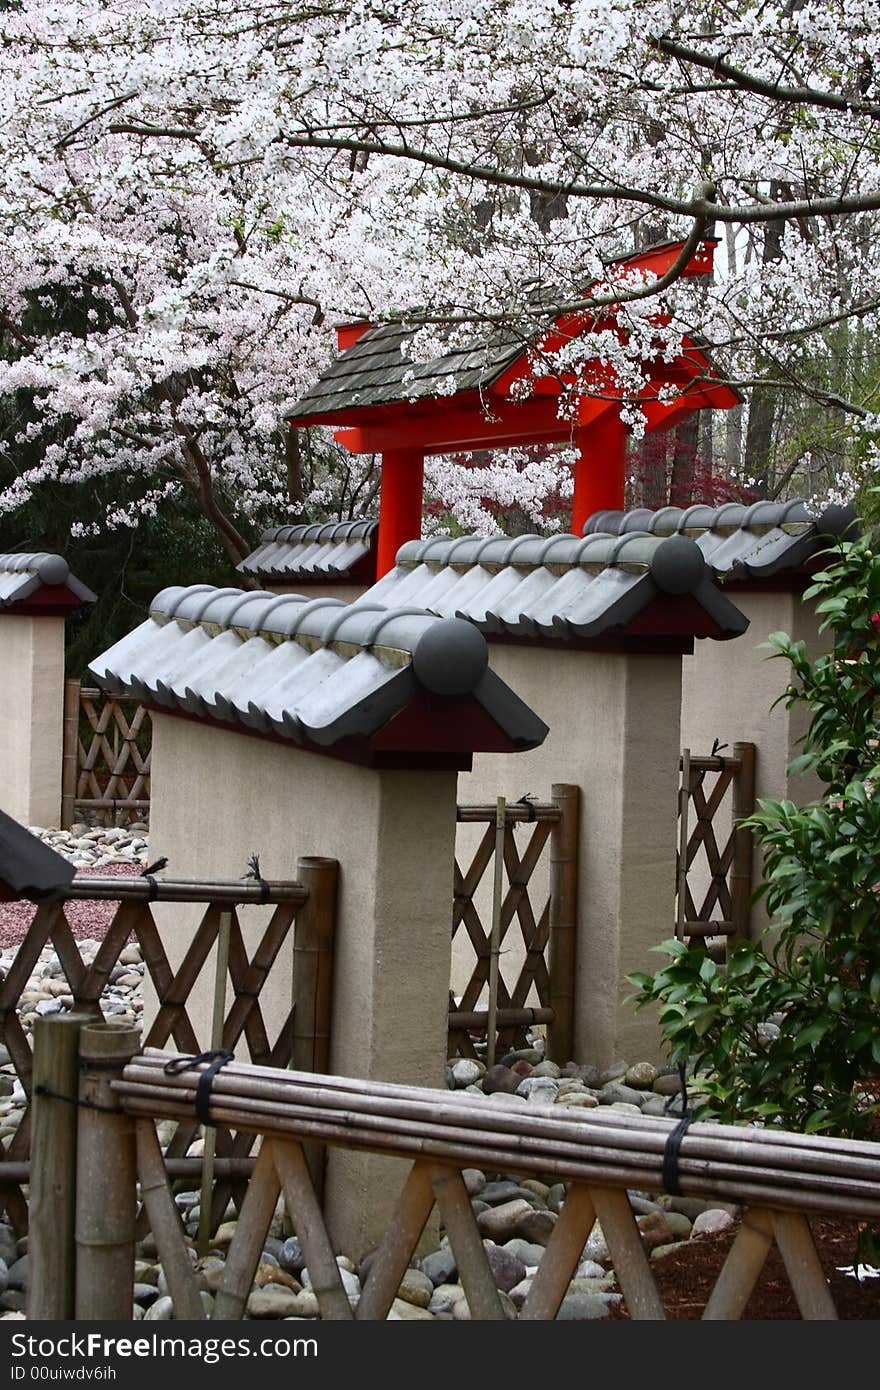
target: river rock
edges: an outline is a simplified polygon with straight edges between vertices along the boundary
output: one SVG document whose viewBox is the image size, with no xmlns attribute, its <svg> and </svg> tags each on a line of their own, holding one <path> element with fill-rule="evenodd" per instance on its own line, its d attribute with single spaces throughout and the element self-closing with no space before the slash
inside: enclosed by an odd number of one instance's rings
<svg viewBox="0 0 880 1390">
<path fill-rule="evenodd" d="M 489 1095 L 496 1093 L 512 1093 L 516 1091 L 522 1079 L 519 1074 L 503 1064 L 497 1064 L 485 1072 L 482 1081 L 482 1089 L 484 1094 Z"/>
<path fill-rule="evenodd" d="M 664 1213 L 658 1212 L 636 1218 L 636 1223 L 639 1229 L 644 1247 L 649 1251 L 657 1246 L 673 1243 L 675 1239 L 675 1233 L 669 1224 Z"/>
<path fill-rule="evenodd" d="M 460 1089 L 478 1082 L 484 1074 L 485 1069 L 482 1063 L 472 1059 L 457 1059 L 452 1065 L 451 1069 L 456 1088 Z"/>
<path fill-rule="evenodd" d="M 661 1072 L 656 1075 L 651 1087 L 655 1093 L 664 1096 L 668 1096 L 678 1094 L 682 1088 L 678 1072 Z"/>
<path fill-rule="evenodd" d="M 450 1247 L 446 1246 L 424 1257 L 420 1263 L 421 1270 L 431 1281 L 433 1287 L 453 1282 L 457 1276 L 457 1265 L 455 1256 Z"/>
<path fill-rule="evenodd" d="M 520 1197 L 531 1202 L 534 1197 L 533 1193 L 511 1180 L 496 1180 L 485 1184 L 479 1193 L 480 1199 L 490 1206 L 497 1206 Z"/>
<path fill-rule="evenodd" d="M 7 1278 L 7 1287 L 11 1289 L 22 1290 L 27 1287 L 28 1267 L 28 1256 L 25 1254 L 18 1258 L 8 1267 Z"/>
<path fill-rule="evenodd" d="M 570 1061 L 561 1068 L 561 1076 L 565 1078 L 575 1078 L 581 1080 L 588 1088 L 597 1089 L 602 1085 L 602 1074 L 596 1066 L 586 1065 L 580 1065 Z"/>
<path fill-rule="evenodd" d="M 477 1225 L 481 1235 L 501 1244 L 522 1233 L 519 1228 L 519 1224 L 525 1217 L 536 1214 L 528 1201 L 520 1197 L 514 1200 L 482 1212 L 477 1217 Z"/>
<path fill-rule="evenodd" d="M 157 1299 L 160 1295 L 157 1287 L 151 1284 L 135 1283 L 133 1287 L 133 1297 L 135 1302 L 145 1308 L 151 1306 Z"/>
<path fill-rule="evenodd" d="M 729 1212 L 718 1208 L 710 1208 L 696 1216 L 693 1223 L 691 1235 L 696 1236 L 704 1234 L 716 1234 L 730 1229 L 734 1224 L 734 1218 Z"/>
<path fill-rule="evenodd" d="M 590 1109 L 598 1107 L 600 1101 L 587 1090 L 567 1090 L 556 1095 L 555 1104 L 572 1108 Z"/>
<path fill-rule="evenodd" d="M 497 1287 L 507 1292 L 524 1278 L 526 1273 L 526 1267 L 523 1261 L 518 1258 L 505 1247 L 500 1246 L 489 1240 L 483 1240 L 483 1246 Z"/>
<path fill-rule="evenodd" d="M 561 1074 L 561 1070 L 559 1066 L 548 1058 L 533 1066 L 531 1076 L 541 1078 L 547 1078 L 558 1080 Z"/>
<path fill-rule="evenodd" d="M 390 1310 L 386 1316 L 386 1320 L 434 1320 L 431 1312 L 427 1308 L 399 1297 L 393 1300 Z"/>
<path fill-rule="evenodd" d="M 651 1089 L 657 1074 L 657 1070 L 650 1062 L 640 1062 L 629 1067 L 623 1076 L 624 1084 L 636 1089 Z"/>
<path fill-rule="evenodd" d="M 516 1237 L 506 1243 L 502 1248 L 523 1263 L 526 1268 L 533 1267 L 539 1264 L 545 1252 L 545 1246 L 536 1242 L 532 1242 Z"/>
<path fill-rule="evenodd" d="M 550 1211 L 531 1210 L 518 1220 L 515 1234 L 530 1242 L 546 1246 L 554 1229 L 558 1217 Z"/>
<path fill-rule="evenodd" d="M 290 1274 L 298 1276 L 305 1265 L 305 1257 L 302 1251 L 299 1239 L 293 1235 L 282 1242 L 280 1253 L 278 1256 L 280 1268 Z"/>
<path fill-rule="evenodd" d="M 609 1317 L 609 1307 L 621 1301 L 621 1295 L 608 1292 L 590 1292 L 570 1290 L 563 1299 L 557 1314 L 557 1320 L 597 1320 Z"/>
<path fill-rule="evenodd" d="M 461 1175 L 467 1192 L 470 1198 L 481 1194 L 486 1185 L 486 1176 L 481 1170 L 470 1168 L 462 1169 Z"/>
<path fill-rule="evenodd" d="M 301 1295 L 275 1284 L 270 1284 L 251 1293 L 247 1301 L 246 1309 L 249 1315 L 254 1319 L 281 1318 L 299 1315 L 300 1300 Z"/>
<path fill-rule="evenodd" d="M 169 1320 L 173 1320 L 173 1306 L 172 1299 L 166 1295 L 158 1298 L 146 1311 L 144 1316 L 144 1320 L 154 1321 Z"/>
<path fill-rule="evenodd" d="M 599 1102 L 603 1105 L 609 1105 L 617 1103 L 631 1104 L 641 1108 L 643 1093 L 618 1081 L 611 1081 L 604 1084 L 599 1093 Z"/>
<path fill-rule="evenodd" d="M 396 1302 L 402 1301 L 426 1310 L 429 1305 L 434 1292 L 434 1285 L 430 1277 L 423 1271 L 410 1268 L 405 1273 L 399 1285 Z"/>
<path fill-rule="evenodd" d="M 435 1288 L 427 1309 L 433 1314 L 453 1314 L 456 1303 L 465 1297 L 464 1290 L 461 1285 L 453 1283 L 446 1283 Z"/>
</svg>

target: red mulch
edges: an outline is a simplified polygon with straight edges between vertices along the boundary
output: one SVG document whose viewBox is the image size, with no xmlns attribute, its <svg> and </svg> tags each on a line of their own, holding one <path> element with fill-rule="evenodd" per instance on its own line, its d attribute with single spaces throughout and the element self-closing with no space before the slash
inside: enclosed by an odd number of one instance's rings
<svg viewBox="0 0 880 1390">
<path fill-rule="evenodd" d="M 735 1229 L 716 1235 L 703 1235 L 682 1243 L 666 1256 L 651 1263 L 669 1319 L 699 1319 L 736 1233 Z M 854 1266 L 859 1223 L 848 1219 L 812 1217 L 809 1223 L 840 1319 L 880 1320 L 880 1277 L 869 1277 L 861 1280 L 841 1272 L 841 1267 Z M 774 1244 L 742 1316 L 746 1320 L 799 1320 L 801 1316 L 780 1255 Z M 623 1302 L 612 1311 L 613 1318 L 625 1319 L 630 1316 Z"/>
<path fill-rule="evenodd" d="M 72 900 L 66 904 L 65 913 L 75 940 L 102 940 L 118 905 L 116 900 Z M 0 950 L 20 945 L 36 910 L 35 905 L 27 901 L 0 902 Z M 77 870 L 76 876 L 136 876 L 143 867 L 139 862 L 118 861 L 102 865 L 97 869 L 92 868 Z"/>
</svg>

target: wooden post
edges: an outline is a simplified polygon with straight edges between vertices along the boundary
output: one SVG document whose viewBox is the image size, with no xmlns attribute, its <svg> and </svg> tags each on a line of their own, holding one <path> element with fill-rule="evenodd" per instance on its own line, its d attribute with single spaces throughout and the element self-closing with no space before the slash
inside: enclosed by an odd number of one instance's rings
<svg viewBox="0 0 880 1390">
<path fill-rule="evenodd" d="M 215 1051 L 222 1048 L 231 932 L 231 911 L 227 910 L 220 913 L 217 939 L 213 1007 L 210 1048 Z M 215 1154 L 216 1146 L 216 1126 L 206 1125 L 204 1129 L 204 1141 L 200 1193 L 200 1207 L 197 1240 L 197 1252 L 204 1258 L 208 1253 L 211 1234 Z"/>
<path fill-rule="evenodd" d="M 551 831 L 550 862 L 549 1001 L 554 1017 L 548 1028 L 548 1056 L 562 1064 L 573 1059 L 574 1037 L 574 996 L 576 949 L 579 818 L 579 786 L 558 783 L 552 785 L 551 794 L 560 811 L 560 818 Z"/>
<path fill-rule="evenodd" d="M 572 533 L 581 536 L 586 520 L 598 510 L 623 510 L 625 502 L 627 446 L 628 430 L 621 418 L 619 406 L 613 404 L 588 426 L 576 427 L 574 431 L 574 442 L 577 453 L 574 490 L 572 502 Z"/>
<path fill-rule="evenodd" d="M 496 803 L 492 916 L 490 936 L 489 987 L 487 1025 L 487 1044 L 486 1065 L 488 1069 L 494 1065 L 496 1056 L 500 941 L 500 927 L 503 887 L 504 849 L 504 839 L 506 832 L 506 799 L 498 796 Z"/>
<path fill-rule="evenodd" d="M 412 448 L 384 450 L 382 458 L 377 555 L 377 580 L 394 568 L 398 549 L 407 541 L 420 539 L 422 522 L 424 455 L 421 450 Z"/>
<path fill-rule="evenodd" d="M 77 1145 L 76 1215 L 75 1219 L 76 1265 L 75 1319 L 79 1321 L 130 1321 L 132 1316 L 137 1170 L 134 1120 L 123 1112 L 110 1085 L 140 1048 L 139 1029 L 108 1023 L 82 1026 L 80 1037 L 80 1076 Z"/>
<path fill-rule="evenodd" d="M 750 913 L 752 888 L 753 834 L 750 829 L 741 825 L 741 820 L 753 814 L 755 803 L 755 744 L 742 742 L 734 745 L 733 754 L 739 761 L 739 768 L 734 777 L 732 799 L 734 849 L 730 880 L 731 894 L 732 933 L 728 940 L 728 950 L 740 940 L 748 940 L 750 936 Z"/>
<path fill-rule="evenodd" d="M 80 681 L 72 679 L 65 680 L 63 715 L 61 826 L 68 830 L 74 823 L 78 773 L 79 727 L 80 703 Z"/>
<path fill-rule="evenodd" d="M 31 1320 L 72 1320 L 75 1312 L 75 1218 L 78 1058 L 79 1032 L 84 1023 L 94 1022 L 94 1015 L 72 1013 L 65 1015 L 37 1019 L 34 1028 L 32 1127 L 32 1157 L 30 1167 L 27 1317 Z"/>
<path fill-rule="evenodd" d="M 294 929 L 292 1000 L 293 1004 L 293 1029 L 291 1066 L 294 1070 L 324 1074 L 328 1072 L 332 1014 L 333 958 L 339 864 L 335 859 L 316 856 L 304 856 L 297 860 L 297 880 L 309 893 L 297 914 Z M 325 1151 L 322 1145 L 306 1144 L 304 1148 L 314 1189 L 320 1201 L 323 1190 Z"/>
</svg>

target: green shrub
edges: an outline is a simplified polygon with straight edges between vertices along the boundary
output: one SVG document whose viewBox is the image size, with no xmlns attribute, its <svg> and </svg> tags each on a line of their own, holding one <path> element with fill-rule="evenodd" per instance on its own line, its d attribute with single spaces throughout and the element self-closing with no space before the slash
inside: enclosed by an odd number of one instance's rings
<svg viewBox="0 0 880 1390">
<path fill-rule="evenodd" d="M 869 1132 L 880 1098 L 880 756 L 876 710 L 880 695 L 880 559 L 867 539 L 836 544 L 827 567 L 808 589 L 833 636 L 833 651 L 810 662 L 803 645 L 782 633 L 771 634 L 769 646 L 791 665 L 792 681 L 781 698 L 789 705 L 806 701 L 812 714 L 809 729 L 792 770 L 817 773 L 826 788 L 820 799 L 800 808 L 789 801 L 762 800 L 750 821 L 763 854 L 764 880 L 755 897 L 764 896 L 773 929 L 762 942 L 737 945 L 726 966 L 718 966 L 703 952 L 672 940 L 660 947 L 668 962 L 656 973 L 631 975 L 637 1007 L 658 1003 L 661 1028 L 675 1062 L 685 1058 L 709 1071 L 698 1114 L 731 1122 L 762 1121 L 808 1132 L 824 1131 L 859 1137 Z"/>
</svg>

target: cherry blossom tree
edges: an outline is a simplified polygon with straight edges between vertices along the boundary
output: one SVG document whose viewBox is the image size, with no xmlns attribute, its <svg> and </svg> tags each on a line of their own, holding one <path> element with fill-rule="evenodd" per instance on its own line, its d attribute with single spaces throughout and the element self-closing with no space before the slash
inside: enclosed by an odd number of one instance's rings
<svg viewBox="0 0 880 1390">
<path fill-rule="evenodd" d="M 775 486 L 802 475 L 831 421 L 844 446 L 817 486 L 849 491 L 876 465 L 878 371 L 864 344 L 878 324 L 880 268 L 875 252 L 880 205 L 880 37 L 875 0 L 738 4 L 709 0 L 363 0 L 341 7 L 327 0 L 116 0 L 18 0 L 0 14 L 4 42 L 0 182 L 5 231 L 0 274 L 0 395 L 9 408 L 0 509 L 16 509 L 46 483 L 118 478 L 118 502 L 107 507 L 101 524 L 127 525 L 185 492 L 193 498 L 235 560 L 248 550 L 250 525 L 285 511 L 312 516 L 366 510 L 376 493 L 377 461 L 346 457 L 324 431 L 298 443 L 283 426 L 284 408 L 332 357 L 334 321 L 403 315 L 419 326 L 416 350 L 428 356 L 453 337 L 470 342 L 502 327 L 531 339 L 550 308 L 577 307 L 596 316 L 588 350 L 574 342 L 541 368 L 582 375 L 596 355 L 637 435 L 643 361 L 675 355 L 683 333 L 698 334 L 748 401 L 747 451 L 727 449 L 728 466 L 749 471 L 771 450 L 773 421 L 788 420 Z M 560 484 L 553 461 L 518 457 L 484 465 L 466 487 L 448 460 L 432 464 L 432 484 L 465 524 L 476 523 L 474 498 L 507 499 L 537 519 Z M 685 240 L 685 252 L 662 279 L 608 269 L 620 257 L 665 237 Z M 712 283 L 680 277 L 689 254 L 711 232 L 720 237 Z M 72 296 L 82 310 L 74 325 L 57 307 Z"/>
</svg>

